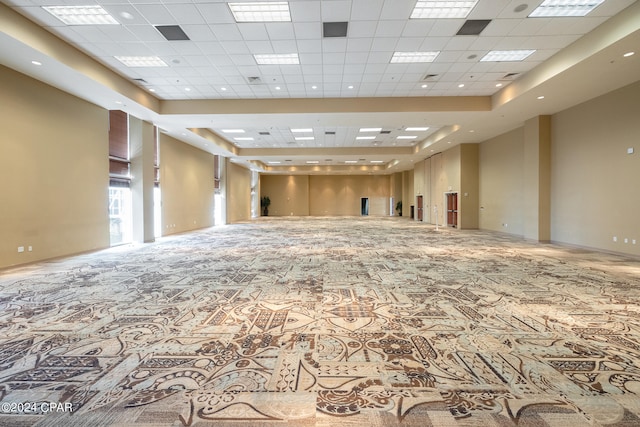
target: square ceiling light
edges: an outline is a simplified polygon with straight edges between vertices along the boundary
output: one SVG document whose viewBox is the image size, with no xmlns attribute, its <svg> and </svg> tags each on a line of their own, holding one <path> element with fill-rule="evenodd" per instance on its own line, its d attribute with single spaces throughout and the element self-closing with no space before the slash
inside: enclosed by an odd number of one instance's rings
<svg viewBox="0 0 640 427">
<path fill-rule="evenodd" d="M 291 20 L 289 6 L 288 2 L 239 2 L 235 3 L 228 3 L 230 9 L 237 23 L 244 22 L 290 22 Z"/>
<path fill-rule="evenodd" d="M 434 61 L 440 52 L 438 51 L 431 52 L 394 52 L 390 62 L 393 63 L 429 63 Z"/>
<path fill-rule="evenodd" d="M 90 5 L 88 6 L 48 6 L 43 8 L 64 23 L 68 25 L 119 25 L 119 22 L 104 9 L 98 5 Z"/>
<path fill-rule="evenodd" d="M 115 56 L 116 59 L 126 66 L 131 68 L 140 67 L 167 67 L 168 65 L 160 58 L 156 56 Z"/>
<path fill-rule="evenodd" d="M 297 53 L 292 53 L 290 54 L 254 54 L 254 57 L 258 65 L 299 65 L 299 58 Z"/>
<path fill-rule="evenodd" d="M 535 52 L 537 50 L 509 50 L 505 51 L 490 51 L 479 61 L 484 62 L 508 62 L 521 61 L 525 59 Z"/>
<path fill-rule="evenodd" d="M 441 0 L 418 0 L 410 16 L 413 19 L 429 19 L 452 18 L 466 18 L 478 2 L 478 0 L 463 1 L 451 0 L 439 1 Z"/>
<path fill-rule="evenodd" d="M 542 4 L 532 11 L 529 17 L 581 17 L 586 15 L 605 1 L 603 0 L 545 0 Z"/>
</svg>

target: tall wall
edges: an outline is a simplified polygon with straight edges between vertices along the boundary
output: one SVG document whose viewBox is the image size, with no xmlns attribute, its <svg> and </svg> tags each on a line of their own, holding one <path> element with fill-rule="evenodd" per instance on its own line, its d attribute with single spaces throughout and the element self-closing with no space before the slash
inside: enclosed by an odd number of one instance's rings
<svg viewBox="0 0 640 427">
<path fill-rule="evenodd" d="M 524 150 L 524 128 L 522 127 L 491 139 L 479 145 L 479 228 L 487 230 L 505 232 L 522 236 L 524 232 L 523 219 L 523 194 L 524 178 L 523 174 Z"/>
<path fill-rule="evenodd" d="M 162 194 L 162 234 L 167 235 L 212 226 L 214 219 L 214 157 L 210 154 L 173 138 L 165 134 L 160 135 L 160 183 Z"/>
<path fill-rule="evenodd" d="M 414 206 L 414 219 L 415 217 L 415 203 L 414 180 L 414 170 L 413 169 L 402 172 L 402 177 L 403 187 L 402 191 L 403 211 L 403 217 L 410 217 L 411 213 L 411 206 Z"/>
<path fill-rule="evenodd" d="M 390 187 L 391 195 L 389 196 L 393 198 L 393 215 L 399 215 L 399 213 L 396 209 L 396 206 L 399 201 L 403 201 L 402 192 L 403 191 L 402 182 L 402 173 L 398 172 L 390 175 Z M 402 215 L 407 215 L 408 207 L 405 208 L 404 201 L 403 204 Z"/>
<path fill-rule="evenodd" d="M 640 81 L 633 84 L 553 115 L 550 122 L 550 183 L 541 182 L 541 197 L 547 190 L 550 194 L 549 209 L 550 241 L 640 256 L 640 147 L 637 140 L 640 133 L 640 103 Z M 526 237 L 525 221 L 532 212 L 526 212 L 533 197 L 524 190 L 531 189 L 526 163 L 534 161 L 526 148 L 526 127 L 521 127 L 480 144 L 479 169 L 480 197 L 480 228 L 505 232 Z M 540 225 L 545 226 L 542 215 Z"/>
<path fill-rule="evenodd" d="M 433 224 L 444 225 L 446 217 L 446 193 L 451 192 L 458 193 L 458 228 L 478 229 L 478 148 L 476 144 L 462 144 L 440 153 L 435 154 L 421 162 L 417 163 L 414 169 L 414 180 L 415 196 L 423 195 L 423 221 Z"/>
<path fill-rule="evenodd" d="M 390 175 L 311 175 L 297 176 L 261 175 L 261 196 L 269 196 L 272 203 L 269 209 L 269 216 L 307 215 L 316 216 L 356 216 L 361 215 L 361 198 L 369 198 L 369 216 L 390 216 L 389 200 L 390 196 Z"/>
<path fill-rule="evenodd" d="M 556 114 L 552 117 L 551 130 L 551 240 L 618 252 L 640 255 L 640 104 L 640 81 Z M 628 149 L 633 149 L 633 154 L 628 154 Z"/>
<path fill-rule="evenodd" d="M 108 114 L 105 110 L 6 68 L 0 65 L 0 103 L 3 107 L 0 117 L 0 268 L 55 257 L 109 247 L 108 190 Z M 18 247 L 25 247 L 25 252 L 18 253 Z"/>
<path fill-rule="evenodd" d="M 227 222 L 232 223 L 251 220 L 251 171 L 230 161 L 229 159 L 225 159 L 226 163 L 226 175 L 225 184 L 226 188 L 227 216 Z"/>
<path fill-rule="evenodd" d="M 309 175 L 261 175 L 260 180 L 260 197 L 268 196 L 272 202 L 269 208 L 269 216 L 309 216 Z"/>
<path fill-rule="evenodd" d="M 479 225 L 479 148 L 478 144 L 462 144 L 460 147 L 460 175 L 459 200 L 459 227 L 462 229 L 477 229 Z"/>
</svg>

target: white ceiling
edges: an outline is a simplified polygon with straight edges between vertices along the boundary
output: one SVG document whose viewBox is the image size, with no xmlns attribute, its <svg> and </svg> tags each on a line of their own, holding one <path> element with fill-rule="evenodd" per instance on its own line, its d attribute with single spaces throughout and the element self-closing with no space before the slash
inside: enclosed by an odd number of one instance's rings
<svg viewBox="0 0 640 427">
<path fill-rule="evenodd" d="M 492 21 L 479 36 L 456 36 L 465 19 L 408 19 L 417 0 L 289 0 L 292 23 L 235 23 L 226 1 L 214 0 L 98 0 L 122 25 L 98 26 L 67 26 L 40 6 L 86 4 L 85 0 L 3 0 L 6 5 L 139 87 L 144 93 L 168 104 L 179 103 L 179 113 L 165 113 L 163 108 L 149 108 L 129 94 L 116 89 L 73 62 L 58 58 L 15 30 L 2 30 L 0 62 L 111 109 L 121 108 L 155 122 L 170 134 L 209 151 L 235 157 L 237 162 L 252 161 L 252 169 L 276 171 L 280 168 L 267 166 L 269 161 L 288 165 L 305 165 L 307 160 L 319 160 L 321 164 L 298 172 L 390 172 L 410 168 L 412 163 L 458 143 L 479 142 L 522 124 L 523 120 L 542 114 L 550 114 L 637 79 L 639 53 L 623 62 L 620 51 L 637 46 L 640 14 L 637 0 L 607 0 L 584 18 L 526 18 L 542 0 L 480 0 L 466 19 L 488 19 Z M 522 62 L 479 62 L 489 50 L 536 49 L 535 53 Z M 393 64 L 389 61 L 394 51 L 426 51 L 442 51 L 433 63 Z M 300 57 L 300 65 L 257 65 L 252 54 L 296 52 Z M 113 57 L 122 55 L 159 56 L 169 67 L 128 68 Z M 322 38 L 322 22 L 349 21 L 347 38 Z M 153 25 L 180 25 L 191 41 L 166 41 Z M 461 107 L 464 97 L 488 98 L 489 109 Z M 313 127 L 314 141 L 297 141 L 290 129 Z M 416 98 L 428 103 L 437 97 L 455 97 L 450 105 L 415 107 Z M 354 168 L 343 163 L 354 158 L 367 165 L 372 160 L 384 160 L 384 167 Z M 361 127 L 383 127 L 385 134 L 361 134 Z M 29 61 L 40 55 L 49 61 L 35 71 Z M 290 101 L 309 98 L 313 103 L 301 109 Z M 246 109 L 235 113 L 233 101 L 244 100 Z M 222 133 L 222 129 L 243 128 L 245 135 Z M 411 126 L 429 126 L 428 132 L 406 132 Z M 356 140 L 356 136 L 375 135 L 375 140 Z M 416 140 L 398 140 L 400 135 L 415 135 Z M 328 112 L 322 100 L 336 101 Z M 253 137 L 253 141 L 236 141 L 236 136 Z M 555 84 L 560 92 L 544 91 Z M 260 100 L 272 100 L 278 104 L 260 104 Z M 210 129 L 211 135 L 191 129 Z M 249 77 L 259 77 L 259 82 L 250 82 Z M 120 104 L 114 106 L 114 91 Z M 604 79 L 590 79 L 595 74 Z"/>
</svg>

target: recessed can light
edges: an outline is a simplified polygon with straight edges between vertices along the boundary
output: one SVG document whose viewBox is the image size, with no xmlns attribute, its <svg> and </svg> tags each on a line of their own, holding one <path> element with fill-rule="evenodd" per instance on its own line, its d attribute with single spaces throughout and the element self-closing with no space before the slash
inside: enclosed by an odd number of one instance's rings
<svg viewBox="0 0 640 427">
<path fill-rule="evenodd" d="M 629 57 L 635 54 L 635 52 L 628 52 L 623 55 L 625 57 Z"/>
<path fill-rule="evenodd" d="M 34 65 L 41 66 L 42 64 L 41 62 L 33 60 L 33 61 L 30 62 Z"/>
</svg>

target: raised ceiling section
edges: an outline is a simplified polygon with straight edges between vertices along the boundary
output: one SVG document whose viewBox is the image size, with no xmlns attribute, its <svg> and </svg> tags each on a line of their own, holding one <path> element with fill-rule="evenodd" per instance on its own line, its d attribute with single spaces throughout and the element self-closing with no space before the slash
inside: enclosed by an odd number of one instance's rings
<svg viewBox="0 0 640 427">
<path fill-rule="evenodd" d="M 54 16 L 40 0 L 25 2 L 16 0 L 0 6 L 0 41 L 6 48 L 0 52 L 1 63 L 110 109 L 122 109 L 157 124 L 167 133 L 210 152 L 226 155 L 257 170 L 270 172 L 313 169 L 314 173 L 349 171 L 387 173 L 413 168 L 411 163 L 460 143 L 477 143 L 515 127 L 536 114 L 549 114 L 638 79 L 638 56 L 623 57 L 639 44 L 640 6 L 632 0 L 606 0 L 588 11 L 575 12 L 576 16 L 545 16 L 559 13 L 557 7 L 545 1 L 523 3 L 506 0 L 466 1 L 464 10 L 446 10 L 446 16 L 435 16 L 434 2 L 410 0 L 295 0 L 277 3 L 272 10 L 264 10 L 268 2 L 257 3 L 261 10 L 253 10 L 243 2 L 193 1 L 150 3 L 138 0 L 97 2 L 97 13 L 114 18 L 106 24 L 74 24 Z M 242 130 L 242 135 L 224 132 L 231 129 Z M 367 128 L 381 128 L 376 132 L 361 132 Z M 300 134 L 293 129 L 312 129 Z"/>
</svg>

